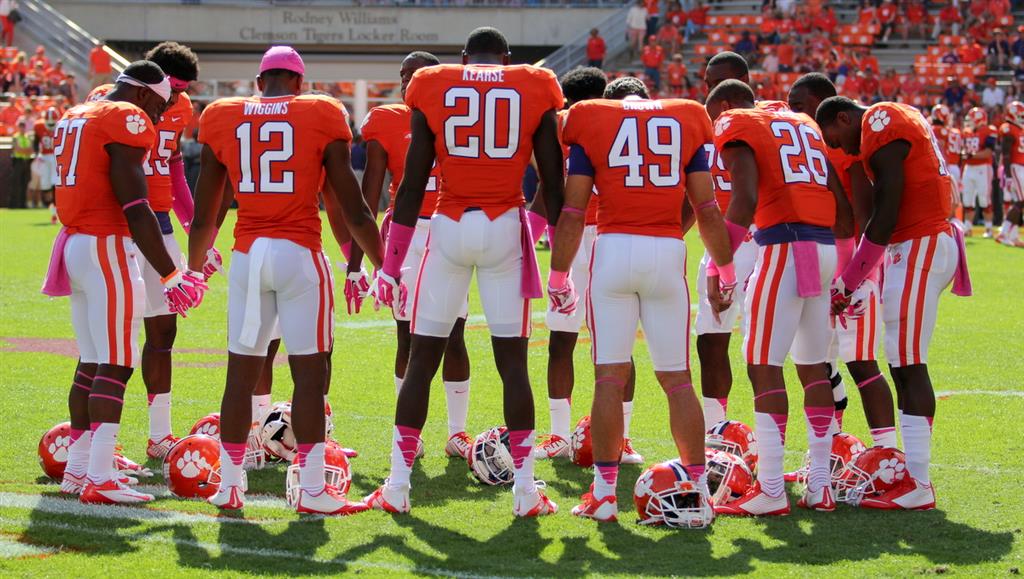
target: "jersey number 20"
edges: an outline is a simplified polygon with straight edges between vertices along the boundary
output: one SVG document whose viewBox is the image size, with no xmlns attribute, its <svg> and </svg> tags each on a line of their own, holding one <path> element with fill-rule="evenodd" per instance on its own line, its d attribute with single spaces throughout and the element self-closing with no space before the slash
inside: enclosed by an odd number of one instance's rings
<svg viewBox="0 0 1024 579">
<path fill-rule="evenodd" d="M 444 140 L 448 154 L 454 157 L 479 158 L 481 153 L 481 138 L 483 152 L 489 159 L 511 159 L 518 151 L 521 114 L 521 99 L 519 93 L 509 88 L 491 88 L 482 95 L 477 89 L 466 87 L 454 87 L 447 90 L 444 96 L 444 107 L 453 108 L 466 102 L 466 114 L 447 117 L 444 123 Z M 507 134 L 499 135 L 498 113 L 502 106 L 507 112 L 507 121 L 500 124 L 507 128 Z M 461 142 L 458 138 L 458 129 L 464 129 L 464 134 Z M 477 129 L 482 119 L 483 123 L 482 127 Z"/>
</svg>

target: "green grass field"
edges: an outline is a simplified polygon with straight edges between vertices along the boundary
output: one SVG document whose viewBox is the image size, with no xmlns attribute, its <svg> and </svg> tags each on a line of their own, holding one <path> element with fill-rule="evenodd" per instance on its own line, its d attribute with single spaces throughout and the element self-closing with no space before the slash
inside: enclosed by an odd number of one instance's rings
<svg viewBox="0 0 1024 579">
<path fill-rule="evenodd" d="M 67 299 L 51 300 L 38 293 L 55 230 L 44 211 L 0 211 L 0 488 L 0 574 L 7 576 L 80 576 L 333 575 L 351 572 L 372 575 L 522 576 L 635 575 L 898 576 L 949 573 L 990 576 L 1017 574 L 1024 565 L 1024 440 L 1024 319 L 1021 315 L 1024 253 L 978 238 L 968 240 L 976 297 L 966 299 L 944 296 L 930 358 L 933 383 L 941 394 L 935 428 L 932 475 L 938 492 L 938 510 L 919 513 L 862 512 L 844 505 L 832 514 L 797 511 L 787 518 L 757 520 L 721 518 L 705 533 L 638 527 L 630 496 L 640 467 L 624 467 L 619 488 L 620 523 L 601 526 L 572 517 L 568 512 L 592 479 L 590 473 L 564 462 L 540 463 L 536 471 L 563 512 L 541 520 L 513 520 L 510 490 L 476 484 L 463 461 L 444 458 L 446 435 L 443 392 L 437 384 L 424 434 L 427 453 L 413 471 L 413 513 L 400 517 L 373 512 L 342 519 L 301 518 L 284 505 L 284 467 L 251 473 L 249 502 L 242 518 L 219 517 L 212 505 L 163 497 L 146 507 L 84 507 L 58 494 L 37 465 L 36 445 L 43 432 L 67 417 L 66 397 L 76 358 Z M 376 488 L 387 474 L 394 398 L 392 375 L 394 329 L 385 311 L 350 316 L 338 313 L 331 401 L 336 413 L 336 437 L 362 454 L 353 461 L 353 495 L 360 497 Z M 196 419 L 218 408 L 225 375 L 226 278 L 217 276 L 201 309 L 180 323 L 175 361 L 173 416 L 175 433 L 184 433 Z M 652 463 L 673 457 L 666 409 L 641 341 L 638 345 L 638 384 L 632 434 L 636 447 Z M 468 337 L 473 369 L 469 426 L 473 434 L 502 422 L 500 387 L 474 293 Z M 144 458 L 147 418 L 143 384 L 138 373 L 129 386 L 120 439 L 129 458 Z M 544 375 L 547 331 L 536 301 L 530 355 L 539 433 L 548 426 Z M 586 345 L 578 349 L 573 419 L 589 412 L 592 372 Z M 729 414 L 748 423 L 753 419 L 748 384 L 739 370 Z M 798 408 L 790 421 L 788 468 L 801 463 L 806 441 Z M 852 391 L 846 429 L 869 441 L 858 398 Z M 275 401 L 291 396 L 287 365 L 276 367 Z M 700 240 L 690 235 L 690 281 L 695 280 Z M 217 244 L 226 257 L 231 237 L 224 233 Z M 158 473 L 147 488 L 160 492 L 163 487 Z M 332 261 L 341 261 L 337 247 L 327 243 Z M 786 374 L 793 390 L 796 376 L 789 367 Z M 734 346 L 734 369 L 741 360 Z"/>
</svg>

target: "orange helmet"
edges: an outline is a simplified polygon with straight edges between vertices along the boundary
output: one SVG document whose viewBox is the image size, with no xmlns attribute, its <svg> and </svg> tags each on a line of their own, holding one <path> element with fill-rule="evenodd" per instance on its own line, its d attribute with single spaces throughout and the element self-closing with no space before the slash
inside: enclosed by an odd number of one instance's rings
<svg viewBox="0 0 1024 579">
<path fill-rule="evenodd" d="M 850 433 L 839 433 L 833 436 L 830 454 L 830 476 L 834 487 L 837 482 L 838 478 L 847 466 L 853 463 L 860 454 L 865 451 L 866 447 L 860 439 Z M 805 456 L 804 466 L 798 471 L 796 480 L 805 484 L 810 465 L 810 453 Z"/>
<path fill-rule="evenodd" d="M 719 450 L 706 448 L 707 483 L 715 505 L 724 505 L 742 496 L 753 484 L 753 475 L 743 460 L 736 455 Z"/>
<path fill-rule="evenodd" d="M 593 455 L 592 440 L 590 432 L 590 415 L 582 417 L 578 422 L 571 436 L 570 440 L 571 462 L 584 468 L 592 467 L 594 462 Z"/>
<path fill-rule="evenodd" d="M 902 451 L 892 448 L 876 446 L 862 452 L 835 477 L 836 499 L 857 506 L 866 496 L 877 496 L 893 488 L 907 476 L 905 456 Z"/>
<path fill-rule="evenodd" d="M 471 472 L 480 482 L 490 485 L 503 485 L 513 483 L 514 465 L 510 450 L 509 435 L 506 427 L 501 426 L 489 429 L 476 437 L 470 451 L 467 461 Z"/>
<path fill-rule="evenodd" d="M 987 124 L 987 114 L 984 109 L 978 107 L 974 107 L 969 110 L 965 116 L 964 123 L 967 128 L 974 129 L 982 127 Z"/>
<path fill-rule="evenodd" d="M 1007 105 L 1006 112 L 1007 119 L 1011 122 L 1018 125 L 1024 125 L 1024 103 L 1014 100 Z"/>
<path fill-rule="evenodd" d="M 197 421 L 193 426 L 190 432 L 193 435 L 199 434 L 211 437 L 216 440 L 220 440 L 220 413 L 216 412 L 207 415 Z"/>
<path fill-rule="evenodd" d="M 324 455 L 325 477 L 325 484 L 334 487 L 342 494 L 347 494 L 352 481 L 350 463 L 342 448 L 337 442 L 329 441 L 325 443 Z M 301 488 L 299 471 L 300 466 L 297 456 L 287 470 L 286 479 L 286 500 L 291 507 L 297 505 Z"/>
<path fill-rule="evenodd" d="M 639 523 L 645 525 L 665 525 L 670 527 L 693 528 L 704 528 L 711 524 L 714 518 L 711 499 L 688 474 L 679 459 L 675 459 L 655 465 L 645 470 L 638 479 L 634 488 L 634 501 L 639 517 Z"/>
<path fill-rule="evenodd" d="M 944 125 L 948 125 L 951 117 L 951 110 L 944 104 L 940 103 L 933 106 L 931 110 L 931 119 L 933 123 L 938 122 Z"/>
<path fill-rule="evenodd" d="M 179 498 L 208 498 L 218 491 L 221 479 L 220 443 L 210 436 L 195 434 L 183 438 L 170 448 L 164 459 L 163 466 L 164 478 L 170 492 Z"/>
<path fill-rule="evenodd" d="M 43 435 L 38 446 L 38 456 L 40 465 L 47 477 L 55 481 L 62 481 L 71 443 L 71 427 L 70 422 L 64 422 L 54 426 Z"/>
<path fill-rule="evenodd" d="M 707 431 L 705 445 L 710 448 L 727 452 L 735 455 L 744 460 L 751 472 L 756 471 L 757 459 L 757 447 L 756 440 L 753 430 L 742 422 L 731 420 L 724 420 L 714 425 Z"/>
<path fill-rule="evenodd" d="M 56 125 L 60 118 L 60 113 L 56 108 L 51 106 L 44 111 L 43 120 L 46 127 L 52 130 Z"/>
</svg>

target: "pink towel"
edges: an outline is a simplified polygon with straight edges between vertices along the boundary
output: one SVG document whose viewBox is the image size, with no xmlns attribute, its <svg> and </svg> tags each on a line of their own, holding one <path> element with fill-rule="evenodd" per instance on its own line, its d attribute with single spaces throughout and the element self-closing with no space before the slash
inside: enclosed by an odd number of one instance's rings
<svg viewBox="0 0 1024 579">
<path fill-rule="evenodd" d="M 817 297 L 822 293 L 820 267 L 818 253 L 818 243 L 811 241 L 796 241 L 791 243 L 796 274 L 798 294 L 801 298 Z"/>
<path fill-rule="evenodd" d="M 65 261 L 64 252 L 66 244 L 70 236 L 66 227 L 62 227 L 58 233 L 54 242 L 48 268 L 41 291 L 43 294 L 53 297 L 71 296 L 71 284 Z"/>
<path fill-rule="evenodd" d="M 521 297 L 528 299 L 537 299 L 543 297 L 540 273 L 525 208 L 520 207 L 519 212 L 521 223 L 521 243 L 523 260 L 522 264 L 521 285 Z"/>
<path fill-rule="evenodd" d="M 972 295 L 972 285 L 969 272 L 963 231 L 959 227 L 954 224 L 950 224 L 950 228 L 953 236 L 957 243 L 958 255 L 958 260 L 953 279 L 952 294 L 963 297 L 967 297 Z"/>
<path fill-rule="evenodd" d="M 380 235 L 382 240 L 386 243 L 387 239 L 388 232 L 392 219 L 392 211 L 390 208 L 386 210 L 380 226 Z"/>
</svg>

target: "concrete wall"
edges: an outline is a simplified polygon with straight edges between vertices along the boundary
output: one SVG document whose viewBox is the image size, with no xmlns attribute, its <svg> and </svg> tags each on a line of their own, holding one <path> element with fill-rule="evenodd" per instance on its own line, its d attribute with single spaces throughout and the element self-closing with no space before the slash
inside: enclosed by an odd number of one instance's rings
<svg viewBox="0 0 1024 579">
<path fill-rule="evenodd" d="M 299 46 L 316 45 L 357 48 L 364 47 L 400 46 L 425 48 L 462 45 L 468 32 L 479 26 L 488 25 L 502 29 L 512 45 L 558 46 L 578 35 L 610 14 L 614 9 L 586 8 L 547 8 L 517 9 L 480 8 L 429 8 L 407 7 L 373 8 L 312 6 L 300 7 L 228 5 L 182 5 L 177 3 L 139 4 L 81 0 L 52 0 L 50 4 L 96 36 L 117 41 L 151 41 L 176 40 L 188 43 L 264 46 L 271 43 L 291 44 Z"/>
</svg>

